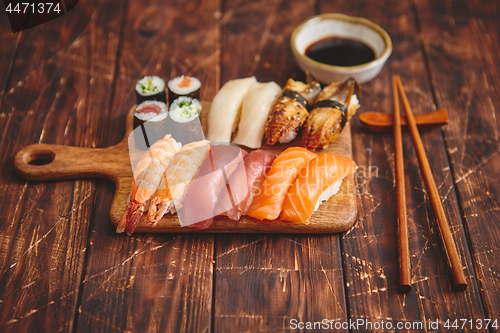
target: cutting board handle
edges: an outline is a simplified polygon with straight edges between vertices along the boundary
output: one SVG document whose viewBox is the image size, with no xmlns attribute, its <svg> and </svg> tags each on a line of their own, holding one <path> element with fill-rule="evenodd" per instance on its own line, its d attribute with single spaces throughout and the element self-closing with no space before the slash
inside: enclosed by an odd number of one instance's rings
<svg viewBox="0 0 500 333">
<path fill-rule="evenodd" d="M 96 177 L 109 179 L 117 183 L 117 177 L 131 176 L 131 168 L 127 153 L 123 154 L 123 150 L 128 148 L 121 143 L 117 145 L 107 148 L 91 148 L 46 144 L 34 144 L 24 148 L 16 154 L 14 161 L 15 167 L 18 173 L 27 180 L 50 180 L 80 178 L 92 178 Z"/>
</svg>

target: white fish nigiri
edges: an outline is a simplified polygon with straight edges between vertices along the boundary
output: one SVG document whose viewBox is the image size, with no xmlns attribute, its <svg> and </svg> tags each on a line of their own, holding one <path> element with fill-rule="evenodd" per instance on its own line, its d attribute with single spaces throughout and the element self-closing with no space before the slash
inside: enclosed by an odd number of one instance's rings
<svg viewBox="0 0 500 333">
<path fill-rule="evenodd" d="M 224 84 L 214 98 L 212 102 L 208 116 L 208 132 L 206 137 L 209 141 L 216 142 L 230 142 L 232 133 L 237 127 L 240 116 L 243 100 L 248 91 L 249 87 L 256 82 L 256 78 L 254 76 L 246 78 L 231 80 Z"/>
<path fill-rule="evenodd" d="M 238 126 L 238 131 L 233 141 L 235 143 L 252 148 L 260 148 L 266 124 L 271 107 L 280 95 L 281 93 L 281 88 L 277 83 L 273 82 L 263 83 L 255 82 L 250 87 L 243 101 L 241 117 Z"/>
</svg>

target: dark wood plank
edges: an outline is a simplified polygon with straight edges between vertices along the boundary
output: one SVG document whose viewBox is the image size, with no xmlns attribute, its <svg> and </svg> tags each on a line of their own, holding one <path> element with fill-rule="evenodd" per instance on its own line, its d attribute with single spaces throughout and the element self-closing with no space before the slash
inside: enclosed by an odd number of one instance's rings
<svg viewBox="0 0 500 333">
<path fill-rule="evenodd" d="M 467 230 L 476 272 L 487 317 L 498 318 L 500 305 L 498 274 L 499 270 L 498 239 L 494 236 L 498 230 L 498 204 L 499 192 L 498 146 L 499 142 L 498 129 L 500 121 L 497 116 L 500 103 L 497 92 L 500 87 L 498 76 L 500 66 L 499 49 L 500 24 L 498 22 L 498 12 L 500 5 L 497 1 L 480 0 L 466 2 L 467 10 L 449 12 L 449 20 L 461 22 L 474 22 L 470 30 L 476 34 L 464 34 L 464 29 L 457 25 L 450 26 L 448 34 L 435 34 L 440 28 L 434 19 L 430 21 L 428 12 L 429 4 L 425 1 L 417 2 L 416 8 L 419 15 L 427 21 L 422 27 L 424 44 L 437 104 L 450 106 L 450 124 L 443 129 L 448 154 L 455 184 L 461 204 L 461 213 Z"/>
<path fill-rule="evenodd" d="M 255 75 L 258 81 L 262 82 L 275 81 L 282 87 L 290 77 L 304 80 L 305 76 L 294 60 L 289 45 L 289 37 L 295 26 L 307 18 L 315 14 L 314 9 L 314 3 L 303 1 L 292 4 L 282 1 L 250 1 L 235 0 L 224 2 L 223 26 L 222 67 L 222 84 L 232 79 Z"/>
<path fill-rule="evenodd" d="M 478 15 L 480 12 L 481 3 L 487 1 L 455 0 L 436 1 L 418 0 L 414 2 L 418 13 L 418 22 L 421 28 L 422 36 L 427 39 L 440 37 L 459 36 L 470 36 L 479 33 L 483 27 L 482 19 L 485 15 Z"/>
<path fill-rule="evenodd" d="M 493 40 L 498 40 L 500 36 L 500 24 L 498 20 L 498 15 L 500 8 L 500 2 L 493 0 L 469 0 L 439 1 L 417 0 L 415 4 L 418 14 L 418 20 L 421 27 L 422 37 L 427 40 L 436 38 L 455 37 L 469 37 L 480 34 L 489 34 Z"/>
<path fill-rule="evenodd" d="M 0 37 L 2 48 L 1 46 L 0 53 L 0 108 L 2 104 L 2 101 L 11 71 L 13 64 L 15 52 L 17 49 L 18 42 L 20 35 L 17 33 L 13 33 L 7 16 L 7 12 L 0 12 Z"/>
<path fill-rule="evenodd" d="M 114 190 L 112 183 L 103 182 L 98 186 L 97 204 L 93 218 L 86 272 L 82 287 L 82 297 L 79 305 L 76 331 L 82 332 L 97 331 L 122 331 L 205 332 L 210 330 L 211 321 L 213 272 L 213 235 L 135 234 L 131 237 L 116 234 L 110 223 L 109 216 Z M 153 2 L 132 1 L 128 2 L 126 17 L 122 24 L 123 28 L 117 76 L 110 116 L 112 120 L 107 129 L 107 145 L 117 144 L 125 133 L 125 114 L 135 102 L 135 82 L 145 75 L 159 75 L 167 80 L 181 74 L 194 75 L 202 81 L 201 100 L 211 100 L 218 89 L 220 77 L 220 38 L 219 20 L 221 3 L 216 1 L 195 1 Z"/>
<path fill-rule="evenodd" d="M 80 3 L 78 10 L 69 12 L 61 18 L 21 33 L 17 53 L 2 106 L 0 122 L 4 130 L 0 143 L 1 159 L 1 181 L 0 268 L 0 324 L 2 331 L 67 331 L 72 329 L 79 289 L 83 273 L 89 223 L 94 204 L 95 185 L 90 181 L 47 183 L 28 183 L 16 176 L 13 169 L 12 158 L 21 147 L 35 142 L 70 144 L 90 147 L 102 144 L 103 132 L 115 64 L 117 38 L 121 9 L 109 1 Z"/>
<path fill-rule="evenodd" d="M 288 331 L 295 326 L 293 319 L 303 322 L 327 319 L 344 321 L 348 318 L 345 303 L 341 260 L 338 235 L 317 236 L 239 235 L 228 236 L 218 235 L 215 240 L 215 255 L 214 332 L 239 332 Z M 254 75 L 261 81 L 275 81 L 283 86 L 288 78 L 303 79 L 303 74 L 295 63 L 289 47 L 289 35 L 295 26 L 308 17 L 314 15 L 314 4 L 310 2 L 292 2 L 275 0 L 251 2 L 226 1 L 223 15 L 222 82 L 239 77 Z"/>
<path fill-rule="evenodd" d="M 493 0 L 479 0 L 474 2 L 475 13 L 467 13 L 473 17 L 477 17 L 478 25 L 481 31 L 486 33 L 490 35 L 493 40 L 500 40 L 500 23 L 498 20 L 498 13 L 500 9 L 500 2 Z"/>
<path fill-rule="evenodd" d="M 499 136 L 500 120 L 498 116 L 500 83 L 499 76 L 500 60 L 498 43 L 486 35 L 482 37 L 437 39 L 426 42 L 426 51 L 430 66 L 432 81 L 438 105 L 447 107 L 450 112 L 450 124 L 442 128 L 453 173 L 453 177 L 461 203 L 462 214 L 470 241 L 472 254 L 487 318 L 500 318 L 500 265 L 499 242 L 500 227 L 498 223 L 500 219 L 500 161 Z"/>
<path fill-rule="evenodd" d="M 398 275 L 397 227 L 394 181 L 394 159 L 393 136 L 373 134 L 364 129 L 357 119 L 352 123 L 354 156 L 358 165 L 359 209 L 357 225 L 341 237 L 346 280 L 347 300 L 350 316 L 374 322 L 388 319 L 395 326 L 398 321 L 411 321 L 422 322 L 439 320 L 441 326 L 449 319 L 465 318 L 470 319 L 483 318 L 483 310 L 458 206 L 443 138 L 439 128 L 423 132 L 422 138 L 454 237 L 460 254 L 469 286 L 465 293 L 452 292 L 450 272 L 431 205 L 428 199 L 411 138 L 409 133 L 403 133 L 407 201 L 411 259 L 412 291 L 407 294 L 397 293 Z M 366 3 L 362 6 L 350 1 L 325 2 L 320 2 L 320 11 L 325 12 L 341 12 L 352 15 L 365 17 L 384 27 L 391 36 L 394 46 L 394 51 L 386 66 L 378 77 L 364 85 L 360 112 L 378 109 L 392 114 L 391 74 L 401 75 L 413 112 L 420 114 L 436 109 L 418 33 L 417 21 L 412 1 L 394 1 Z M 366 331 L 378 331 L 370 328 Z"/>
</svg>

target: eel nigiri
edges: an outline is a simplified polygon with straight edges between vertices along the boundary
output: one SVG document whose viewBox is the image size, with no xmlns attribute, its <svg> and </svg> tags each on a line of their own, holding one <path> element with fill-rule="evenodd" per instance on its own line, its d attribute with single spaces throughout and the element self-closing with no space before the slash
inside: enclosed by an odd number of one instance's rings
<svg viewBox="0 0 500 333">
<path fill-rule="evenodd" d="M 359 107 L 359 102 L 354 92 L 355 88 L 360 86 L 353 78 L 348 78 L 346 81 L 333 83 L 325 87 L 319 94 L 316 99 L 302 132 L 301 146 L 312 151 L 319 147 L 326 148 L 334 140 L 335 140 L 346 124 L 356 112 Z"/>
<path fill-rule="evenodd" d="M 322 202 L 327 200 L 333 195 L 337 193 L 343 178 L 355 172 L 357 167 L 355 162 L 351 159 L 327 154 L 323 154 L 311 160 L 305 169 L 301 171 L 299 176 L 295 181 L 287 193 L 280 219 L 295 222 L 308 223 L 312 215 L 318 208 Z"/>
<path fill-rule="evenodd" d="M 268 174 L 260 188 L 260 193 L 255 197 L 253 202 L 248 211 L 248 215 L 260 220 L 266 219 L 273 220 L 277 218 L 282 210 L 286 194 L 298 175 L 300 170 L 307 165 L 308 162 L 318 155 L 301 147 L 291 147 L 282 152 L 274 161 Z"/>
<path fill-rule="evenodd" d="M 246 78 L 231 80 L 224 84 L 214 98 L 212 102 L 208 116 L 208 128 L 207 139 L 213 142 L 230 142 L 232 134 L 238 126 L 243 100 L 249 88 L 253 83 L 257 82 L 254 76 Z"/>
<path fill-rule="evenodd" d="M 202 229 L 207 228 L 212 224 L 213 218 L 224 211 L 216 211 L 216 205 L 218 198 L 222 193 L 227 192 L 226 182 L 238 165 L 249 154 L 236 145 L 222 144 L 220 145 L 212 145 L 209 156 L 201 166 L 190 185 L 185 198 L 182 209 L 177 212 L 181 225 Z"/>
<path fill-rule="evenodd" d="M 229 218 L 237 221 L 247 213 L 264 180 L 266 175 L 269 171 L 273 162 L 277 156 L 272 152 L 259 149 L 251 152 L 237 168 L 228 180 L 230 191 L 226 191 L 221 195 L 217 204 L 217 211 L 226 212 Z"/>
<path fill-rule="evenodd" d="M 274 82 L 263 83 L 255 82 L 250 87 L 243 101 L 241 116 L 241 120 L 239 121 L 237 133 L 233 141 L 234 143 L 252 148 L 261 148 L 265 125 L 268 118 L 269 112 L 272 105 L 280 95 L 281 89 L 279 85 Z"/>
<path fill-rule="evenodd" d="M 205 160 L 210 149 L 210 144 L 206 140 L 202 140 L 184 145 L 178 153 L 174 155 L 171 162 L 165 172 L 157 191 L 156 195 L 152 201 L 149 209 L 147 222 L 151 224 L 156 225 L 166 212 L 174 212 L 181 206 L 189 184 L 192 180 L 199 168 Z"/>
<path fill-rule="evenodd" d="M 181 145 L 169 135 L 166 136 L 152 145 L 139 161 L 134 170 L 134 175 L 131 186 L 130 201 L 127 205 L 126 209 L 119 222 L 116 232 L 121 233 L 126 229 L 129 236 L 133 233 L 143 214 L 146 206 L 155 195 L 164 173 L 171 161 L 175 153 L 181 149 Z"/>
<path fill-rule="evenodd" d="M 309 114 L 307 109 L 321 90 L 319 83 L 315 82 L 307 84 L 289 79 L 284 88 L 281 96 L 273 105 L 269 113 L 269 117 L 265 129 L 266 144 L 273 145 L 277 142 L 284 143 L 290 142 L 296 137 L 298 129 L 302 126 Z"/>
</svg>

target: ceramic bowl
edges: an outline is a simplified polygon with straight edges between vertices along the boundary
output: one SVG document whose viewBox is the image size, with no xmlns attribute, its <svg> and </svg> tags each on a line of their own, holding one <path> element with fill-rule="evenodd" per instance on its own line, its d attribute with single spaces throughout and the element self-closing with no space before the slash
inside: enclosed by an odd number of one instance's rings
<svg viewBox="0 0 500 333">
<path fill-rule="evenodd" d="M 304 71 L 308 71 L 321 82 L 326 84 L 337 81 L 342 81 L 350 77 L 353 77 L 360 83 L 368 82 L 378 75 L 390 55 L 392 51 L 392 42 L 387 32 L 379 26 L 372 22 L 364 18 L 348 16 L 343 14 L 331 13 L 314 16 L 299 24 L 293 31 L 290 39 L 292 51 L 299 65 Z M 315 61 L 305 55 L 306 49 L 312 44 L 318 41 L 332 36 L 356 40 L 364 43 L 372 48 L 375 53 L 375 59 L 367 63 L 355 66 L 338 66 L 330 65 Z"/>
</svg>

